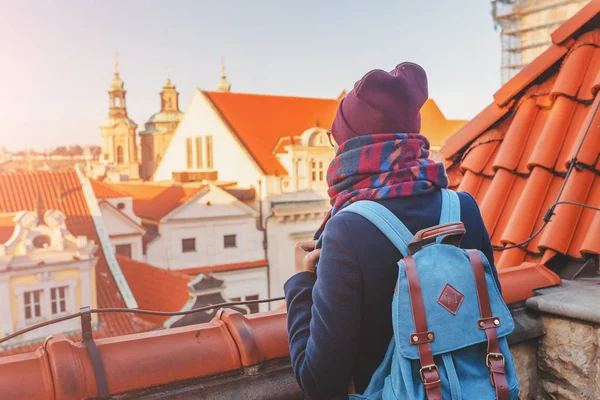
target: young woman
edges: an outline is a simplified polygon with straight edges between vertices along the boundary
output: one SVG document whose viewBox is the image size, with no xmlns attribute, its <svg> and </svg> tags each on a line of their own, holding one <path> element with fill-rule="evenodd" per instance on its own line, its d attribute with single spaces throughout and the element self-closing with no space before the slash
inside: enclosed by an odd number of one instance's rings
<svg viewBox="0 0 600 400">
<path fill-rule="evenodd" d="M 285 283 L 288 317 L 289 345 L 293 368 L 299 385 L 309 399 L 347 398 L 349 392 L 363 393 L 376 369 L 383 360 L 393 334 L 391 313 L 393 292 L 398 275 L 397 262 L 403 257 L 376 227 L 359 215 L 348 213 L 336 214 L 351 203 L 361 200 L 373 200 L 385 206 L 403 222 L 412 233 L 438 224 L 441 208 L 441 191 L 448 183 L 443 165 L 429 159 L 429 142 L 420 132 L 421 125 L 420 110 L 428 97 L 426 72 L 415 63 L 402 63 L 390 72 L 375 70 L 366 74 L 340 103 L 331 131 L 336 145 L 336 156 L 329 168 L 327 178 L 332 209 L 314 239 L 323 238 L 323 249 L 315 249 L 317 241 L 298 243 L 295 257 L 295 274 Z M 469 194 L 459 193 L 462 221 L 466 229 L 461 248 L 481 249 L 493 265 L 493 254 L 490 240 L 476 203 Z"/>
</svg>

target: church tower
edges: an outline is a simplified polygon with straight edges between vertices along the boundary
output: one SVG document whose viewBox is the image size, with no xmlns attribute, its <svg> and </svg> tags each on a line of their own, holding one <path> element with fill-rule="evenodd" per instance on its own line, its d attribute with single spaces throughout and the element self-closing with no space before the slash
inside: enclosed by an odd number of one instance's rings
<svg viewBox="0 0 600 400">
<path fill-rule="evenodd" d="M 121 176 L 125 176 L 129 179 L 139 179 L 139 164 L 137 158 L 136 133 L 137 125 L 127 116 L 126 101 L 126 92 L 124 89 L 124 84 L 119 75 L 118 66 L 118 61 L 115 60 L 115 68 L 114 75 L 109 88 L 109 113 L 108 117 L 100 126 L 102 137 L 102 159 L 108 166 L 110 172 L 116 172 Z"/>
<path fill-rule="evenodd" d="M 161 105 L 160 112 L 153 114 L 146 123 L 144 131 L 140 132 L 142 161 L 141 170 L 141 177 L 146 180 L 150 180 L 163 157 L 178 125 L 183 117 L 184 113 L 180 111 L 178 101 L 179 94 L 171 80 L 169 71 L 167 82 L 163 86 L 162 92 L 160 93 Z"/>
</svg>

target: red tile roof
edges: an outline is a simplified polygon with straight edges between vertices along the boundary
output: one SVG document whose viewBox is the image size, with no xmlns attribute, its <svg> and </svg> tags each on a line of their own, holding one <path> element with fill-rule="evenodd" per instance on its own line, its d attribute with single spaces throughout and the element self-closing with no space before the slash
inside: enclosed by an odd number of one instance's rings
<svg viewBox="0 0 600 400">
<path fill-rule="evenodd" d="M 117 260 L 126 279 L 127 280 L 140 309 L 169 312 L 180 311 L 190 298 L 187 284 L 191 281 L 191 277 L 180 272 L 172 271 L 159 268 L 142 262 L 136 261 L 124 256 L 116 255 Z M 146 315 L 139 316 L 154 323 L 161 325 L 170 317 Z"/>
<path fill-rule="evenodd" d="M 14 232 L 15 224 L 13 220 L 17 213 L 4 213 L 0 215 L 0 243 L 4 243 L 9 240 L 13 233 Z"/>
<path fill-rule="evenodd" d="M 156 221 L 160 221 L 164 217 L 181 205 L 185 203 L 204 188 L 206 186 L 197 186 L 193 187 L 189 186 L 166 185 L 139 183 L 116 183 L 110 185 L 113 187 L 128 194 L 133 197 L 133 206 L 135 214 L 140 217 Z"/>
<path fill-rule="evenodd" d="M 288 172 L 275 155 L 281 150 L 279 142 L 280 138 L 297 137 L 306 130 L 318 125 L 329 130 L 335 116 L 340 99 L 323 99 L 231 93 L 227 92 L 203 92 L 259 166 L 264 173 L 270 175 L 284 175 Z M 457 120 L 447 120 L 441 112 L 434 100 L 429 98 L 421 110 L 422 133 L 428 137 L 433 146 L 441 146 L 449 136 L 458 130 L 467 121 Z"/>
<path fill-rule="evenodd" d="M 225 121 L 265 174 L 272 175 L 284 175 L 288 172 L 272 152 L 280 137 L 298 136 L 306 130 L 318 125 L 327 129 L 330 128 L 339 103 L 337 99 L 322 99 L 235 93 L 225 92 L 203 92 Z"/>
<path fill-rule="evenodd" d="M 102 182 L 96 179 L 90 179 L 90 182 L 93 189 L 95 195 L 98 199 L 115 198 L 131 197 L 131 195 L 107 183 Z"/>
<path fill-rule="evenodd" d="M 232 310 L 221 310 L 211 322 L 179 328 L 145 333 L 110 339 L 101 339 L 96 341 L 103 362 L 110 394 L 124 393 L 147 388 L 217 375 L 238 370 L 247 367 L 256 367 L 269 360 L 283 359 L 289 355 L 285 312 L 271 312 L 245 316 Z M 82 343 L 75 343 L 61 335 L 53 335 L 44 346 L 30 354 L 0 357 L 0 391 L 7 399 L 22 398 L 78 400 L 84 398 L 96 398 L 97 392 L 93 368 L 86 349 Z"/>
<path fill-rule="evenodd" d="M 205 273 L 221 272 L 248 269 L 267 266 L 268 264 L 267 260 L 256 260 L 258 261 L 253 261 L 238 263 L 209 266 L 190 268 L 179 270 L 179 272 L 189 275 L 195 275 Z"/>
<path fill-rule="evenodd" d="M 449 137 L 465 125 L 467 121 L 463 120 L 447 120 L 433 99 L 428 99 L 420 110 L 422 123 L 421 129 L 421 133 L 428 138 L 432 147 L 437 148 L 441 147 Z"/>
<path fill-rule="evenodd" d="M 442 149 L 452 185 L 473 195 L 480 205 L 483 217 L 495 247 L 509 246 L 527 240 L 541 228 L 545 214 L 556 200 L 560 190 L 565 185 L 559 201 L 579 202 L 592 207 L 600 207 L 600 112 L 600 30 L 586 31 L 590 27 L 598 27 L 600 20 L 600 0 L 594 0 L 558 30 L 563 42 L 554 45 L 498 91 L 494 97 L 495 101 L 452 137 Z M 495 252 L 495 258 L 505 290 L 505 297 L 508 302 L 522 300 L 531 295 L 531 289 L 560 283 L 560 279 L 546 267 L 554 263 L 560 255 L 580 260 L 588 254 L 600 255 L 600 212 L 576 205 L 560 204 L 554 208 L 554 215 L 538 236 L 518 248 Z M 570 162 L 575 156 L 580 143 L 583 147 L 577 157 L 578 162 L 565 184 L 565 177 Z M 564 36 L 569 27 L 570 37 Z"/>
<path fill-rule="evenodd" d="M 98 245 L 99 239 L 77 175 L 73 169 L 64 171 L 49 171 L 0 173 L 0 213 L 12 213 L 24 210 L 36 210 L 39 204 L 43 209 L 56 209 L 65 213 L 67 229 L 75 235 L 84 235 Z M 99 259 L 96 265 L 97 304 L 101 308 L 111 307 L 122 308 L 127 308 L 107 264 L 102 250 L 99 245 L 96 255 Z M 155 325 L 123 313 L 104 314 L 100 317 L 101 325 L 97 333 L 99 337 L 124 335 L 154 329 Z M 38 194 L 40 200 L 38 204 Z"/>
</svg>

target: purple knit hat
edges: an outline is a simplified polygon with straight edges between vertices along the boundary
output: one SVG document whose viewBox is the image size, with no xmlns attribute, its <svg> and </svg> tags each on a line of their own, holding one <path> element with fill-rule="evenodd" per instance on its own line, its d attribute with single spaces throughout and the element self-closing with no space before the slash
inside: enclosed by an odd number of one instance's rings
<svg viewBox="0 0 600 400">
<path fill-rule="evenodd" d="M 370 134 L 385 133 L 420 133 L 421 123 L 420 110 L 428 97 L 427 77 L 423 67 L 410 62 L 400 63 L 393 71 L 374 70 L 367 73 L 354 87 L 340 103 L 331 131 L 336 143 L 340 145 L 353 137 Z"/>
</svg>

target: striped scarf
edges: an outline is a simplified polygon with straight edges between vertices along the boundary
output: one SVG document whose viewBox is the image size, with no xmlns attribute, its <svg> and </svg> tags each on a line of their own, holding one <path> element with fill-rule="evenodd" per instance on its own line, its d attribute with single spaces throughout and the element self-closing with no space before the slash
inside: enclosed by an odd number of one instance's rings
<svg viewBox="0 0 600 400">
<path fill-rule="evenodd" d="M 443 164 L 432 161 L 429 157 L 429 141 L 422 135 L 413 133 L 399 134 L 380 134 L 355 137 L 343 143 L 329 167 L 327 175 L 328 193 L 332 207 L 315 236 L 316 240 L 320 237 L 327 221 L 343 208 L 359 200 L 378 200 L 425 194 L 448 186 L 448 181 Z"/>
</svg>

